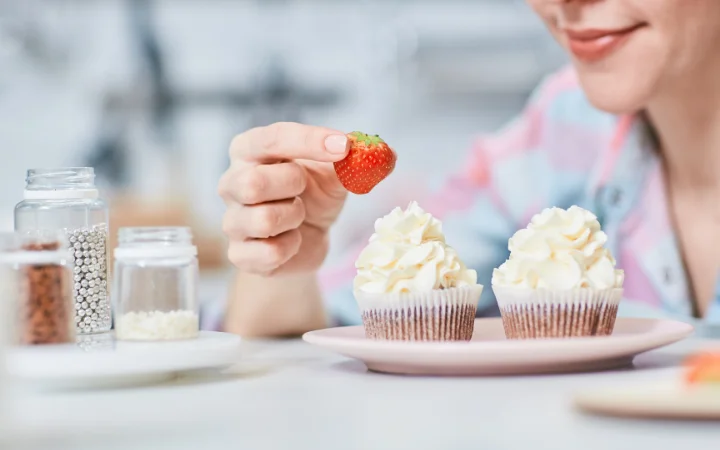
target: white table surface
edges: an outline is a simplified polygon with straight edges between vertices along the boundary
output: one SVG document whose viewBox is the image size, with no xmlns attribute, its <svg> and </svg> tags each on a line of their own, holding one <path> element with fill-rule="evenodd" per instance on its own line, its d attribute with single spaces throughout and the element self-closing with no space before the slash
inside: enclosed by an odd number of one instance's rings
<svg viewBox="0 0 720 450">
<path fill-rule="evenodd" d="M 7 448 L 60 449 L 253 449 L 433 449 L 551 449 L 555 450 L 634 449 L 720 449 L 720 423 L 664 422 L 604 418 L 582 415 L 570 407 L 571 393 L 589 387 L 671 380 L 679 375 L 678 363 L 689 350 L 708 345 L 720 346 L 720 342 L 695 339 L 637 357 L 634 368 L 610 372 L 567 375 L 477 378 L 436 378 L 393 376 L 367 372 L 363 364 L 317 349 L 301 341 L 246 342 L 243 361 L 226 373 L 216 371 L 192 374 L 158 385 L 99 391 L 43 394 L 17 399 L 15 438 Z"/>
</svg>

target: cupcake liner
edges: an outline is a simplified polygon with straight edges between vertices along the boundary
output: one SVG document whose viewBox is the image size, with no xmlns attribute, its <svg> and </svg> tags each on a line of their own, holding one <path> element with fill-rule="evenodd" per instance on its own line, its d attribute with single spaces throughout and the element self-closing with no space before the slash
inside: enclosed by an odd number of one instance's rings
<svg viewBox="0 0 720 450">
<path fill-rule="evenodd" d="M 367 338 L 374 340 L 411 341 L 466 341 L 471 339 L 473 332 L 475 315 L 478 302 L 483 289 L 482 284 L 464 287 L 435 290 L 423 293 L 377 294 L 371 294 L 360 291 L 354 291 L 361 312 Z"/>
<path fill-rule="evenodd" d="M 622 288 L 599 289 L 581 288 L 569 290 L 532 289 L 492 286 L 493 290 L 499 306 L 507 339 L 561 338 L 570 337 L 604 336 L 612 335 L 619 305 L 623 292 Z"/>
</svg>

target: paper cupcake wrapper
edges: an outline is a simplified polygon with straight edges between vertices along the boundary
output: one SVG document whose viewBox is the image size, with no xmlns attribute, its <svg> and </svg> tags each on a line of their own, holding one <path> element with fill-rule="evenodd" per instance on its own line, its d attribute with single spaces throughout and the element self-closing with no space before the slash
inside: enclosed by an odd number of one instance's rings
<svg viewBox="0 0 720 450">
<path fill-rule="evenodd" d="M 483 289 L 482 285 L 429 291 L 425 293 L 381 294 L 370 294 L 355 290 L 355 296 L 361 312 L 367 338 L 375 340 L 416 341 L 455 341 L 470 340 L 473 333 L 475 315 L 478 302 Z"/>
<path fill-rule="evenodd" d="M 513 339 L 556 338 L 598 336 L 612 335 L 619 305 L 623 292 L 623 288 L 597 289 L 582 288 L 570 290 L 530 289 L 492 286 L 501 312 L 506 338 Z"/>
</svg>

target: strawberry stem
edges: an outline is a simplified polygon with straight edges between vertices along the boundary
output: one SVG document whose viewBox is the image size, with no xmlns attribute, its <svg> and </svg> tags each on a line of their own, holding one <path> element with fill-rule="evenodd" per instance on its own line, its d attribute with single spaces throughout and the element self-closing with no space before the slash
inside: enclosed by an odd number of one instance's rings
<svg viewBox="0 0 720 450">
<path fill-rule="evenodd" d="M 353 132 L 349 134 L 354 137 L 357 141 L 365 143 L 368 146 L 372 146 L 382 144 L 386 142 L 378 136 L 380 135 L 371 135 L 357 131 Z"/>
</svg>

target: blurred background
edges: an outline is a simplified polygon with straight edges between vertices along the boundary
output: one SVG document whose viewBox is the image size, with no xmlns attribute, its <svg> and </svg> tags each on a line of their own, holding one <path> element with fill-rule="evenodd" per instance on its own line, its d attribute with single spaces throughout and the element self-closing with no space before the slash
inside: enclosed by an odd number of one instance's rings
<svg viewBox="0 0 720 450">
<path fill-rule="evenodd" d="M 298 121 L 350 131 L 359 130 L 382 135 L 400 155 L 396 173 L 368 196 L 352 196 L 334 232 L 329 265 L 342 256 L 351 240 L 366 238 L 375 218 L 433 188 L 439 179 L 462 164 L 466 153 L 477 135 L 496 129 L 517 113 L 539 79 L 565 62 L 561 52 L 522 0 L 0 0 L 0 191 L 0 229 L 11 230 L 13 205 L 21 199 L 26 169 L 53 166 L 94 166 L 103 195 L 111 204 L 113 230 L 125 225 L 191 225 L 200 249 L 203 301 L 225 298 L 229 274 L 220 224 L 224 207 L 216 193 L 217 180 L 228 165 L 227 148 L 232 136 L 249 128 L 278 121 Z"/>
</svg>

